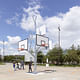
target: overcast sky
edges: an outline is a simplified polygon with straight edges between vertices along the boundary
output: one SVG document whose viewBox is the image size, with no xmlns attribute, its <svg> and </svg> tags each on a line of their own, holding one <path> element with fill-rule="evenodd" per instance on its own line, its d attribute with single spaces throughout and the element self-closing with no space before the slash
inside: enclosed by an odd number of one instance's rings
<svg viewBox="0 0 80 80">
<path fill-rule="evenodd" d="M 58 44 L 58 27 L 60 23 L 61 33 L 61 47 L 65 49 L 68 48 L 70 48 L 73 43 L 75 46 L 80 45 L 80 14 L 80 0 L 0 0 L 0 48 L 2 49 L 2 42 L 4 39 L 5 43 L 5 48 L 7 49 L 11 49 L 16 50 L 17 47 L 13 47 L 15 46 L 11 44 L 16 44 L 17 42 L 26 38 L 28 38 L 31 33 L 34 35 L 35 32 L 33 19 L 32 16 L 35 15 L 37 16 L 36 22 L 38 28 L 39 27 L 42 25 L 45 25 L 47 30 L 46 36 L 48 36 L 51 41 L 52 39 L 53 45 L 54 48 L 54 45 Z"/>
</svg>

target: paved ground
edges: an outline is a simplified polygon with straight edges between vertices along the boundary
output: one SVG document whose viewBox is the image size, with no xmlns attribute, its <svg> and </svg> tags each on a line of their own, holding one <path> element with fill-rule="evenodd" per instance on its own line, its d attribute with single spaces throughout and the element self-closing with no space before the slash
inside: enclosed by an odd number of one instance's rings
<svg viewBox="0 0 80 80">
<path fill-rule="evenodd" d="M 44 66 L 37 66 L 37 72 L 39 73 L 36 74 L 28 73 L 28 66 L 25 67 L 25 70 L 18 70 L 14 72 L 12 66 L 12 64 L 7 64 L 5 65 L 0 65 L 0 80 L 80 80 L 80 67 L 57 67 L 55 66 L 47 68 Z"/>
</svg>

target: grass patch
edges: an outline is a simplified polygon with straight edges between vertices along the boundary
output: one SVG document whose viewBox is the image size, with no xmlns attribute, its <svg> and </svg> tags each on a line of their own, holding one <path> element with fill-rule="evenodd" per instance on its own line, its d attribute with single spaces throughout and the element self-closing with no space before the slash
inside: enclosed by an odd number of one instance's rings
<svg viewBox="0 0 80 80">
<path fill-rule="evenodd" d="M 66 67 L 80 67 L 80 65 L 71 65 L 67 64 L 63 65 L 65 64 L 61 65 L 49 64 L 49 66 L 55 66 Z M 40 66 L 46 66 L 46 64 L 37 64 Z"/>
<path fill-rule="evenodd" d="M 39 66 L 46 66 L 46 64 L 36 64 Z"/>
<path fill-rule="evenodd" d="M 80 65 L 61 65 L 64 67 L 80 67 Z"/>
<path fill-rule="evenodd" d="M 5 65 L 5 63 L 4 62 L 0 62 L 0 65 Z"/>
<path fill-rule="evenodd" d="M 76 65 L 68 64 L 64 64 L 60 65 L 50 64 L 50 66 L 56 66 L 67 67 L 80 67 L 80 65 Z"/>
</svg>

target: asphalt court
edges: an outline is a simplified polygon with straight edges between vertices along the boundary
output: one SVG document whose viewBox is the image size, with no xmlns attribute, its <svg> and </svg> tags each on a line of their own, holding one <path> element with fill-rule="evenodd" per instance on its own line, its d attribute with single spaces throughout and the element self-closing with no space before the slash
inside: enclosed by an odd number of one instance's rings
<svg viewBox="0 0 80 80">
<path fill-rule="evenodd" d="M 46 68 L 45 66 L 37 66 L 37 73 L 36 74 L 32 73 L 28 73 L 28 66 L 25 66 L 25 70 L 18 70 L 14 71 L 12 67 L 12 64 L 10 63 L 5 64 L 7 65 L 0 65 L 0 79 L 3 80 L 80 80 L 80 67 L 62 67 L 54 66 Z M 32 67 L 33 69 L 33 66 Z"/>
</svg>

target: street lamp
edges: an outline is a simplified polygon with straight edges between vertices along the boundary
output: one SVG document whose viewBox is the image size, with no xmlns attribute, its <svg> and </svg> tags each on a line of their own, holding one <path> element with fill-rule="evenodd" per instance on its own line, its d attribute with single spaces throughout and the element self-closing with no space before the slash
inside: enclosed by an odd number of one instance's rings
<svg viewBox="0 0 80 80">
<path fill-rule="evenodd" d="M 59 46 L 58 45 L 59 49 L 59 54 L 58 63 L 59 65 L 60 59 L 60 30 L 61 32 L 60 28 L 60 24 L 59 23 L 58 30 L 58 40 L 59 44 L 58 42 Z"/>
<path fill-rule="evenodd" d="M 0 60 L 1 58 L 1 48 L 0 50 Z"/>
<path fill-rule="evenodd" d="M 59 50 L 60 48 L 60 34 L 61 28 L 60 30 L 60 25 L 59 23 L 58 30 L 58 40 L 59 44 L 58 42 L 59 46 Z"/>
<path fill-rule="evenodd" d="M 5 41 L 3 39 L 3 52 L 2 59 L 4 62 L 4 55 L 5 51 L 4 53 L 5 48 L 4 45 Z"/>
</svg>

